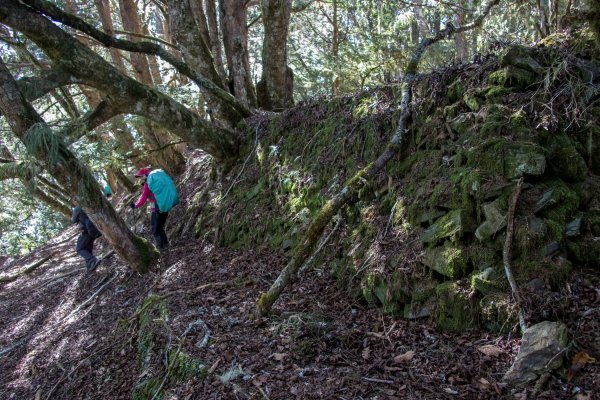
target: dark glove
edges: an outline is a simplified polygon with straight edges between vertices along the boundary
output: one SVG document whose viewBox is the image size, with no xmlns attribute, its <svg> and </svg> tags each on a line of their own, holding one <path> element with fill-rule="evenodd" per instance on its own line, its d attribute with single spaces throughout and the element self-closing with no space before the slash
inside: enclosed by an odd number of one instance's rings
<svg viewBox="0 0 600 400">
<path fill-rule="evenodd" d="M 130 203 L 130 208 L 133 209 L 135 209 L 135 203 L 133 202 Z"/>
</svg>

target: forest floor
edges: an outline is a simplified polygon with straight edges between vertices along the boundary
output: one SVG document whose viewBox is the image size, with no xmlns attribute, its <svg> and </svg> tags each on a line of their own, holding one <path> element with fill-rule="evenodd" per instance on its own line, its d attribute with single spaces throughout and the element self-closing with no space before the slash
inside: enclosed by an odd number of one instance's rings
<svg viewBox="0 0 600 400">
<path fill-rule="evenodd" d="M 130 399 L 134 388 L 149 372 L 139 365 L 139 326 L 134 316 L 149 293 L 165 295 L 166 344 L 202 362 L 208 369 L 207 378 L 195 377 L 179 382 L 162 378 L 163 396 L 150 394 L 149 399 L 445 399 L 531 398 L 532 387 L 512 392 L 500 383 L 519 349 L 520 338 L 477 330 L 456 334 L 441 332 L 424 321 L 409 321 L 384 315 L 380 310 L 362 305 L 338 288 L 326 271 L 310 270 L 278 301 L 271 317 L 259 322 L 250 319 L 258 295 L 267 289 L 285 264 L 285 257 L 272 253 L 221 249 L 201 240 L 180 240 L 143 276 L 129 270 L 114 254 L 106 258 L 94 272 L 87 274 L 74 250 L 77 232 L 73 227 L 35 251 L 15 261 L 0 266 L 0 274 L 11 274 L 54 251 L 52 258 L 32 272 L 0 287 L 0 399 Z M 583 350 L 596 357 L 592 347 L 598 346 L 598 326 L 600 319 L 600 279 L 595 271 L 577 271 L 570 285 L 568 319 L 572 353 Z M 536 398 L 545 399 L 591 399 L 600 397 L 600 366 L 590 363 L 567 384 L 565 370 L 552 376 Z M 168 360 L 154 366 L 154 372 L 167 369 Z M 101 240 L 99 254 L 108 252 Z"/>
</svg>

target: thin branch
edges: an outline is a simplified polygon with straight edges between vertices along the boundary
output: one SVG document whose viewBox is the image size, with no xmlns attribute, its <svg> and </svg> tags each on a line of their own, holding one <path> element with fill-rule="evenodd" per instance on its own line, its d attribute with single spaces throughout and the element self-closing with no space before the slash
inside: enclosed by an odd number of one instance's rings
<svg viewBox="0 0 600 400">
<path fill-rule="evenodd" d="M 519 310 L 518 312 L 519 324 L 523 332 L 527 329 L 527 325 L 525 321 L 524 315 L 522 298 L 512 271 L 511 263 L 512 255 L 512 244 L 514 229 L 514 218 L 517 202 L 522 189 L 523 182 L 523 178 L 521 177 L 518 182 L 513 193 L 507 220 L 507 227 L 506 238 L 503 253 L 503 262 L 506 275 Z"/>
</svg>

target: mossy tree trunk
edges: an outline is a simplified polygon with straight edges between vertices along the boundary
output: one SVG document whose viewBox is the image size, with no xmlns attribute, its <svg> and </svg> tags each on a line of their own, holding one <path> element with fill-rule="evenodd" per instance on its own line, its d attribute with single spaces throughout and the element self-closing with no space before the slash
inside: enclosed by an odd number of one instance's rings
<svg viewBox="0 0 600 400">
<path fill-rule="evenodd" d="M 407 65 L 402 86 L 399 121 L 394 134 L 384 152 L 373 162 L 350 179 L 338 193 L 324 205 L 310 223 L 302 238 L 293 250 L 293 255 L 291 259 L 267 292 L 261 294 L 256 304 L 255 315 L 261 317 L 269 313 L 273 304 L 279 297 L 287 285 L 291 283 L 300 268 L 309 257 L 330 221 L 344 206 L 357 197 L 358 193 L 380 172 L 390 159 L 399 153 L 406 133 L 408 129 L 408 119 L 410 112 L 412 86 L 417 73 L 419 64 L 423 54 L 428 47 L 456 33 L 464 32 L 480 25 L 491 10 L 501 0 L 492 0 L 485 8 L 480 16 L 471 23 L 457 28 L 450 26 L 431 37 L 424 38 L 412 54 Z"/>
<path fill-rule="evenodd" d="M 190 144 L 204 150 L 217 160 L 231 162 L 237 159 L 238 139 L 233 132 L 207 122 L 178 102 L 158 91 L 124 75 L 94 52 L 39 13 L 17 1 L 9 0 L 0 2 L 0 21 L 14 29 L 23 33 L 36 43 L 60 69 L 79 79 L 84 83 L 96 88 L 110 98 L 112 105 L 121 113 L 129 113 L 143 116 L 166 128 Z M 30 0 L 29 3 L 43 7 L 49 7 L 48 3 Z M 81 29 L 93 29 L 72 16 L 68 17 L 84 25 Z M 200 78 L 190 71 L 190 75 Z M 174 61 L 181 68 L 185 67 Z M 135 43 L 127 43 L 135 47 Z M 228 96 L 222 95 L 226 101 Z M 236 104 L 232 99 L 230 104 Z M 101 37 L 101 33 L 95 32 Z"/>
<path fill-rule="evenodd" d="M 0 108 L 6 117 L 13 132 L 24 144 L 28 152 L 41 162 L 45 168 L 68 193 L 77 196 L 80 204 L 120 257 L 134 269 L 141 273 L 146 272 L 150 263 L 158 254 L 154 248 L 145 241 L 132 233 L 122 219 L 117 216 L 115 211 L 102 194 L 99 186 L 88 168 L 78 160 L 59 136 L 54 134 L 20 92 L 15 81 L 3 62 L 0 61 Z"/>
</svg>

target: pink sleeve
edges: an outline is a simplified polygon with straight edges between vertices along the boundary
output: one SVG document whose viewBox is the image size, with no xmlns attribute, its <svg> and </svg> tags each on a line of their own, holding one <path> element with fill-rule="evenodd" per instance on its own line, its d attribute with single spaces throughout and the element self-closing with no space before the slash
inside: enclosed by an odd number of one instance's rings
<svg viewBox="0 0 600 400">
<path fill-rule="evenodd" d="M 150 191 L 147 183 L 145 183 L 143 187 L 143 191 L 141 196 L 135 205 L 135 208 L 138 208 L 145 204 L 146 201 L 148 197 L 151 193 L 151 191 Z"/>
</svg>

